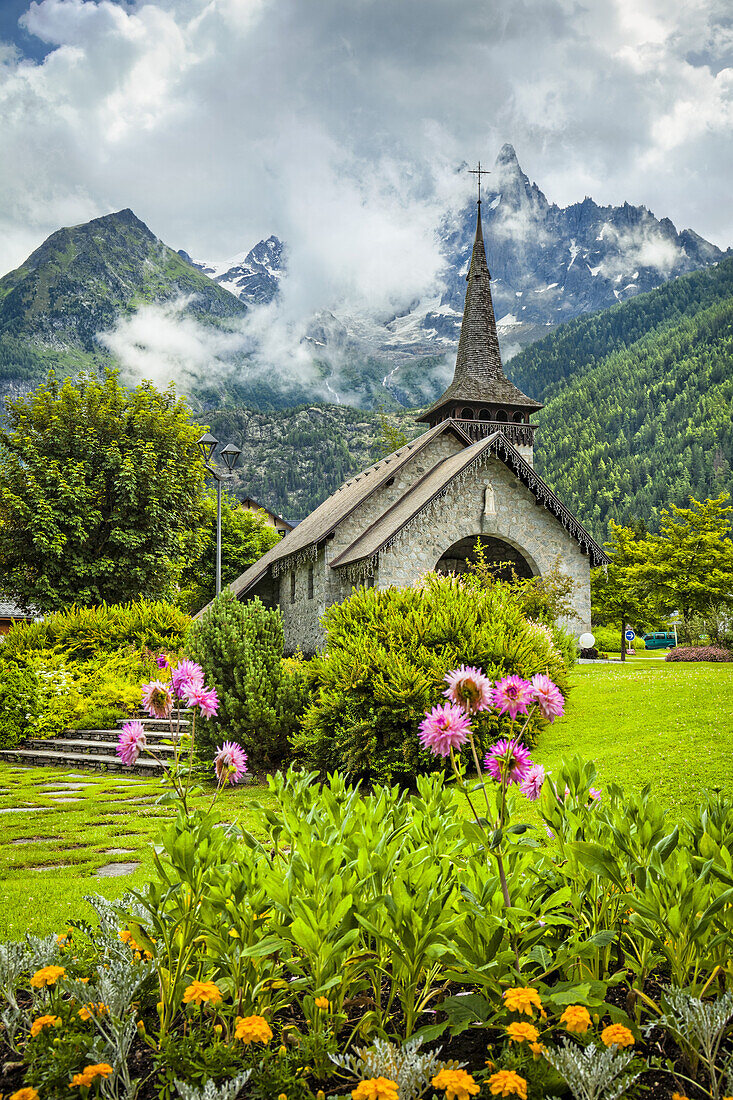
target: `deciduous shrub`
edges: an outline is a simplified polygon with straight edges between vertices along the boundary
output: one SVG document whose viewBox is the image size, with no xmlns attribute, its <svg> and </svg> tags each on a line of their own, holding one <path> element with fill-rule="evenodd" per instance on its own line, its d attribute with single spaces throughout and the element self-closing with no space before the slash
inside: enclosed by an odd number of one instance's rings
<svg viewBox="0 0 733 1100">
<path fill-rule="evenodd" d="M 220 705 L 217 721 L 202 721 L 198 739 L 198 750 L 206 757 L 211 757 L 222 738 L 222 729 L 227 738 L 238 743 L 248 755 L 250 770 L 277 765 L 287 756 L 290 735 L 297 729 L 299 712 L 305 704 L 304 679 L 297 662 L 283 662 L 283 617 L 278 609 L 265 607 L 259 599 L 242 604 L 226 589 L 213 603 L 203 618 L 193 623 L 186 638 L 185 652 L 202 666 L 207 680 L 217 691 Z"/>
<path fill-rule="evenodd" d="M 595 638 L 595 648 L 601 652 L 608 653 L 621 653 L 621 638 L 619 632 L 609 627 L 598 627 L 592 626 L 591 631 Z M 636 650 L 645 650 L 645 644 L 641 636 L 637 636 L 631 644 L 632 648 Z"/>
<path fill-rule="evenodd" d="M 13 664 L 5 667 L 0 666 L 0 748 L 10 748 L 16 745 L 26 737 L 29 725 L 36 717 L 38 710 L 39 685 L 36 675 L 32 670 L 19 668 Z"/>
<path fill-rule="evenodd" d="M 729 650 L 713 646 L 691 646 L 689 647 L 679 647 L 669 652 L 666 657 L 665 661 L 692 662 L 706 661 L 711 662 L 728 662 L 733 660 L 733 654 Z"/>
<path fill-rule="evenodd" d="M 0 660 L 10 660 L 21 658 L 33 651 L 52 650 L 63 652 L 71 659 L 82 660 L 126 648 L 160 650 L 179 650 L 191 618 L 171 603 L 141 599 L 123 604 L 103 604 L 93 607 L 80 607 L 75 605 L 49 615 L 40 622 L 17 623 L 11 628 L 0 647 Z"/>
<path fill-rule="evenodd" d="M 309 663 L 314 699 L 304 718 L 304 730 L 293 739 L 297 756 L 323 772 L 338 768 L 350 775 L 383 780 L 411 781 L 416 775 L 438 768 L 435 758 L 421 749 L 416 730 L 426 710 L 442 700 L 445 673 L 461 664 L 477 665 L 493 680 L 515 672 L 525 677 L 546 672 L 565 692 L 568 682 L 564 662 L 548 628 L 526 620 L 508 585 L 482 586 L 472 578 L 427 574 L 417 587 L 357 590 L 349 599 L 328 609 L 324 618 L 327 635 L 326 650 Z M 503 719 L 483 714 L 476 721 L 476 733 L 482 752 L 504 728 Z M 527 730 L 529 741 L 535 737 L 542 719 L 534 718 Z"/>
</svg>

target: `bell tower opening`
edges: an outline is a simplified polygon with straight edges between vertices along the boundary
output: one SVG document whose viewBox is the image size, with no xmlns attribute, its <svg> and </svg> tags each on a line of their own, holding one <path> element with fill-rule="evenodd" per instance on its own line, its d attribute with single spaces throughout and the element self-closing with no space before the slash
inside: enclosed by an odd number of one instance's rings
<svg viewBox="0 0 733 1100">
<path fill-rule="evenodd" d="M 459 540 L 444 552 L 436 564 L 435 571 L 445 574 L 452 573 L 459 574 L 469 571 L 469 566 L 477 560 L 476 547 L 477 541 L 482 546 L 485 559 L 500 580 L 509 581 L 515 578 L 528 579 L 536 574 L 530 563 L 518 548 L 499 538 L 483 535 L 475 535 Z"/>
</svg>

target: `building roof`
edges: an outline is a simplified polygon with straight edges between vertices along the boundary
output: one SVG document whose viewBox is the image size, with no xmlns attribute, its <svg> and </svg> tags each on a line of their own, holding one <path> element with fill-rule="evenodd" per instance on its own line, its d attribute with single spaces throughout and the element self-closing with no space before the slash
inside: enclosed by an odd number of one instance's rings
<svg viewBox="0 0 733 1100">
<path fill-rule="evenodd" d="M 540 403 L 522 393 L 505 375 L 502 364 L 490 286 L 490 275 L 486 258 L 481 219 L 481 204 L 479 199 L 476 232 L 468 275 L 465 303 L 453 382 L 441 397 L 418 419 L 423 421 L 430 420 L 435 412 L 448 403 L 458 400 L 467 400 L 490 404 L 500 404 L 534 410 L 542 408 Z"/>
<path fill-rule="evenodd" d="M 14 600 L 6 598 L 0 598 L 0 618 L 7 618 L 27 620 L 35 617 L 34 612 L 27 612 L 21 609 Z"/>
<path fill-rule="evenodd" d="M 249 503 L 254 505 L 259 509 L 263 510 L 285 526 L 291 531 L 296 527 L 279 514 L 274 512 L 270 507 L 259 502 L 255 498 L 248 496 L 241 500 L 242 505 Z"/>
<path fill-rule="evenodd" d="M 406 463 L 443 432 L 452 432 L 465 446 L 472 442 L 455 421 L 447 420 L 424 433 L 347 481 L 298 525 L 290 534 L 264 555 L 229 586 L 236 596 L 242 596 L 266 575 L 268 569 L 290 557 L 296 557 L 328 537 L 346 518 L 386 482 L 397 475 Z"/>
<path fill-rule="evenodd" d="M 388 509 L 352 542 L 331 564 L 332 568 L 345 567 L 372 557 L 387 547 L 404 527 L 441 494 L 474 463 L 479 463 L 493 455 L 507 465 L 535 496 L 538 502 L 548 508 L 590 556 L 594 566 L 608 562 L 607 555 L 577 519 L 562 503 L 542 479 L 499 431 L 470 445 L 463 451 L 442 460 L 416 482 Z"/>
</svg>

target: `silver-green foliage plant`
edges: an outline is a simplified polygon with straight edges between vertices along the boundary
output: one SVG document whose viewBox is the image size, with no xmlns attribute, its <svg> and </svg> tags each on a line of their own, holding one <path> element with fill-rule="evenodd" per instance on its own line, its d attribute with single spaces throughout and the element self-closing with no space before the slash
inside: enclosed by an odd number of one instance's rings
<svg viewBox="0 0 733 1100">
<path fill-rule="evenodd" d="M 727 992 L 712 1001 L 705 1001 L 682 989 L 670 987 L 665 990 L 663 1005 L 668 1009 L 648 1030 L 658 1025 L 667 1030 L 686 1053 L 694 1078 L 685 1078 L 701 1087 L 698 1071 L 700 1064 L 704 1065 L 710 1087 L 704 1091 L 714 1100 L 719 1100 L 724 1094 L 723 1087 L 727 1078 L 728 1092 L 733 1081 L 733 1056 L 729 1056 L 721 1067 L 719 1063 L 722 1044 L 733 1020 L 733 993 Z"/>
<path fill-rule="evenodd" d="M 642 1072 L 629 1071 L 629 1066 L 634 1056 L 631 1052 L 618 1050 L 615 1046 L 601 1050 L 592 1043 L 584 1049 L 568 1041 L 561 1049 L 545 1051 L 545 1057 L 565 1080 L 575 1100 L 616 1100 L 620 1097 L 632 1095 L 629 1091 Z"/>
<path fill-rule="evenodd" d="M 216 1084 L 210 1080 L 200 1089 L 179 1080 L 175 1080 L 175 1086 L 181 1100 L 235 1100 L 241 1090 L 250 1077 L 251 1070 L 247 1070 L 228 1082 Z"/>
<path fill-rule="evenodd" d="M 421 1051 L 422 1041 L 419 1037 L 401 1045 L 377 1038 L 370 1048 L 355 1048 L 355 1053 L 350 1055 L 330 1056 L 333 1062 L 359 1080 L 382 1076 L 397 1083 L 400 1100 L 416 1100 L 424 1094 L 432 1078 L 446 1064 L 438 1058 L 441 1047 L 434 1051 Z M 454 1068 L 459 1068 L 458 1063 L 452 1063 Z"/>
</svg>

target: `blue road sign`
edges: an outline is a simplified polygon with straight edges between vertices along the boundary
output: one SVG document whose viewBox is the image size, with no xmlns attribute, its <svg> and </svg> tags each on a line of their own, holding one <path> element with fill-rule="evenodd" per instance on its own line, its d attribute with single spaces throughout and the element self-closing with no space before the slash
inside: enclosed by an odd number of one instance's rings
<svg viewBox="0 0 733 1100">
<path fill-rule="evenodd" d="M 627 630 L 625 633 L 625 638 L 629 641 L 633 641 L 635 638 L 635 632 L 632 630 Z"/>
</svg>

